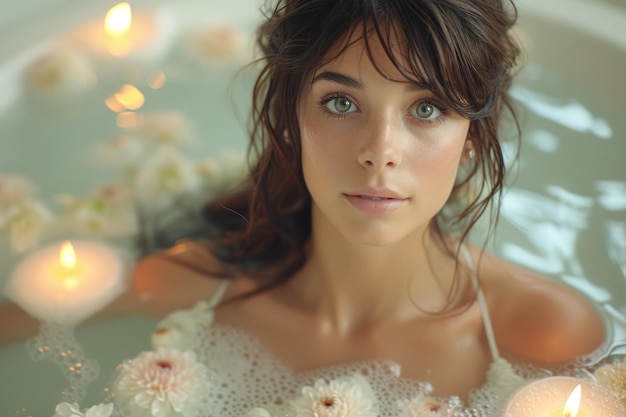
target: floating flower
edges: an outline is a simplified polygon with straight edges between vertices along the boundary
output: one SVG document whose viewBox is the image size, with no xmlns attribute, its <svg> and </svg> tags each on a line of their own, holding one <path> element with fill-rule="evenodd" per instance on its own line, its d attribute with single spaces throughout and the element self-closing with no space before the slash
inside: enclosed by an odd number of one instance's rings
<svg viewBox="0 0 626 417">
<path fill-rule="evenodd" d="M 51 221 L 52 215 L 48 209 L 40 203 L 34 200 L 28 200 L 14 208 L 5 225 L 9 229 L 10 237 L 10 244 L 13 250 L 17 252 L 23 252 L 35 246 L 40 240 L 43 234 L 45 226 Z"/>
<path fill-rule="evenodd" d="M 317 380 L 313 386 L 309 386 L 302 389 L 301 396 L 291 403 L 297 417 L 374 417 L 377 415 L 369 387 L 365 385 L 364 379 L 355 377 L 350 379 L 342 380 L 335 380 L 328 382 L 321 380 Z"/>
<path fill-rule="evenodd" d="M 143 352 L 133 359 L 121 365 L 119 369 L 119 375 L 115 383 L 117 404 L 126 416 L 179 417 L 195 416 L 206 405 L 204 400 L 210 388 L 209 373 L 207 368 L 196 360 L 195 354 L 190 351 L 182 351 L 177 349 L 159 348 L 158 350 Z"/>
<path fill-rule="evenodd" d="M 199 330 L 213 321 L 214 313 L 208 302 L 204 301 L 200 301 L 191 309 L 176 311 L 170 314 L 159 323 L 156 330 L 152 333 L 152 344 L 155 349 L 160 348 L 168 348 L 189 349 L 193 347 L 196 336 Z"/>
<path fill-rule="evenodd" d="M 452 417 L 462 410 L 462 406 L 460 400 L 455 397 L 446 400 L 433 397 L 427 394 L 421 394 L 410 400 L 401 401 L 399 405 L 401 409 L 400 417 Z"/>
<path fill-rule="evenodd" d="M 191 194 L 195 194 L 200 188 L 200 180 L 194 165 L 174 148 L 167 146 L 162 146 L 145 163 L 138 172 L 136 184 L 137 195 L 141 201 L 145 202 L 144 207 L 158 210 L 170 206 Z"/>
<path fill-rule="evenodd" d="M 75 232 L 94 236 L 115 238 L 130 236 L 138 231 L 138 223 L 134 207 L 133 191 L 129 187 L 117 185 L 109 185 L 97 189 L 91 196 L 81 199 L 66 195 L 57 196 L 57 200 L 64 206 L 64 219 Z"/>
<path fill-rule="evenodd" d="M 57 405 L 55 411 L 54 417 L 108 417 L 112 415 L 113 411 L 113 404 L 97 405 L 90 408 L 84 413 L 81 412 L 78 403 L 70 403 L 64 402 Z"/>
<path fill-rule="evenodd" d="M 247 163 L 245 157 L 242 153 L 232 152 L 224 152 L 220 158 L 214 159 L 207 159 L 200 161 L 197 165 L 197 171 L 202 181 L 203 186 L 207 193 L 216 193 L 228 191 L 244 179 L 248 171 Z"/>
<path fill-rule="evenodd" d="M 9 174 L 0 174 L 0 220 L 2 217 L 2 212 L 22 203 L 26 200 L 32 198 L 35 190 L 35 186 L 32 182 L 25 178 L 20 176 Z"/>
<path fill-rule="evenodd" d="M 103 142 L 97 145 L 91 152 L 91 159 L 100 165 L 114 168 L 127 169 L 131 168 L 137 165 L 141 159 L 145 154 L 145 145 L 138 139 L 128 135 L 119 135 Z"/>
<path fill-rule="evenodd" d="M 617 361 L 613 363 L 603 365 L 594 372 L 594 375 L 599 383 L 618 397 L 622 404 L 626 406 L 626 358 L 621 361 Z"/>
<path fill-rule="evenodd" d="M 193 143 L 193 132 L 190 121 L 183 113 L 175 111 L 154 111 L 141 114 L 140 122 L 134 130 L 137 136 L 149 144 L 156 145 L 181 145 Z"/>
<path fill-rule="evenodd" d="M 72 49 L 58 47 L 35 60 L 26 70 L 25 79 L 27 86 L 33 91 L 41 95 L 52 96 L 68 96 L 83 91 L 92 87 L 96 84 L 96 77 L 95 72 L 89 60 L 83 55 Z"/>
<path fill-rule="evenodd" d="M 246 413 L 244 417 L 272 417 L 271 413 L 266 409 L 261 407 L 257 407 L 250 410 Z"/>
<path fill-rule="evenodd" d="M 229 26 L 221 26 L 192 30 L 187 36 L 185 49 L 188 56 L 201 63 L 207 64 L 232 61 L 243 56 L 243 52 L 246 48 L 248 38 L 243 32 L 236 28 Z"/>
</svg>

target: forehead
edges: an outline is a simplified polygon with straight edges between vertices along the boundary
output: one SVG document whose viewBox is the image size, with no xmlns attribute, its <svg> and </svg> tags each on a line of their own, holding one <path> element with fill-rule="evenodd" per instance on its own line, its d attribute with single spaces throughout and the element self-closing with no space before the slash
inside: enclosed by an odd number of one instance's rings
<svg viewBox="0 0 626 417">
<path fill-rule="evenodd" d="M 418 81 L 422 78 L 417 74 L 413 74 L 407 58 L 407 46 L 405 37 L 393 31 L 393 27 L 389 32 L 386 28 L 379 28 L 382 33 L 377 31 L 374 25 L 368 25 L 366 29 L 360 25 L 347 34 L 332 46 L 315 72 L 314 76 L 327 69 L 361 71 L 365 68 L 373 68 L 382 76 L 390 80 L 401 82 L 413 82 Z"/>
</svg>

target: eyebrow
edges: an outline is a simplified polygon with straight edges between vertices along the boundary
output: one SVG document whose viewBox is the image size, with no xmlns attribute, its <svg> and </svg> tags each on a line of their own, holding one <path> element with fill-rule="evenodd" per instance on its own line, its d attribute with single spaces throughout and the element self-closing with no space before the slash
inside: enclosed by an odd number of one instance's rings
<svg viewBox="0 0 626 417">
<path fill-rule="evenodd" d="M 356 79 L 344 74 L 332 71 L 324 71 L 313 78 L 312 83 L 313 84 L 319 81 L 327 81 L 332 82 L 352 88 L 364 89 L 363 83 Z M 404 89 L 410 92 L 415 91 L 430 90 L 427 84 L 423 82 L 409 81 Z"/>
<path fill-rule="evenodd" d="M 329 71 L 324 71 L 314 77 L 311 84 L 321 81 L 328 81 L 343 85 L 352 88 L 363 89 L 364 85 L 359 81 L 351 77 L 337 72 Z"/>
</svg>

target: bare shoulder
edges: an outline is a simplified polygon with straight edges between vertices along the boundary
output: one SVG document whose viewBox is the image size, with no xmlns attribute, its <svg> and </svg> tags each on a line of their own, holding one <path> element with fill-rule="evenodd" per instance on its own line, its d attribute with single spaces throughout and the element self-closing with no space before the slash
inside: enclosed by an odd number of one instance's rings
<svg viewBox="0 0 626 417">
<path fill-rule="evenodd" d="M 127 313 L 146 315 L 154 317 L 161 317 L 173 311 L 190 307 L 200 300 L 211 298 L 225 278 L 214 275 L 210 271 L 219 271 L 219 263 L 202 245 L 192 242 L 182 242 L 167 250 L 149 255 L 138 261 L 134 268 L 132 276 L 132 282 L 128 292 L 118 302 L 118 309 Z"/>
<path fill-rule="evenodd" d="M 554 280 L 537 274 L 485 252 L 482 258 L 479 269 L 479 274 L 489 306 L 497 341 L 503 355 L 511 359 L 543 365 L 555 365 L 570 362 L 579 357 L 593 352 L 602 345 L 606 337 L 606 324 L 598 310 L 589 299 L 572 288 Z"/>
</svg>

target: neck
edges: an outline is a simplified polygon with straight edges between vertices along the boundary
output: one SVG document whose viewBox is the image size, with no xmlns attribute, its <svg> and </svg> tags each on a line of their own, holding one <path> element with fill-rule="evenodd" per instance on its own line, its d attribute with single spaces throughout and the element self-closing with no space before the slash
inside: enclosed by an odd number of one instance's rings
<svg viewBox="0 0 626 417">
<path fill-rule="evenodd" d="M 446 305 L 448 293 L 455 271 L 454 259 L 448 255 L 443 247 L 427 228 L 400 241 L 381 246 L 369 246 L 348 241 L 335 228 L 313 229 L 308 262 L 289 285 L 292 293 L 305 308 L 318 312 L 322 321 L 335 332 L 346 333 L 382 320 L 405 320 L 424 314 L 423 311 L 439 311 Z"/>
</svg>

